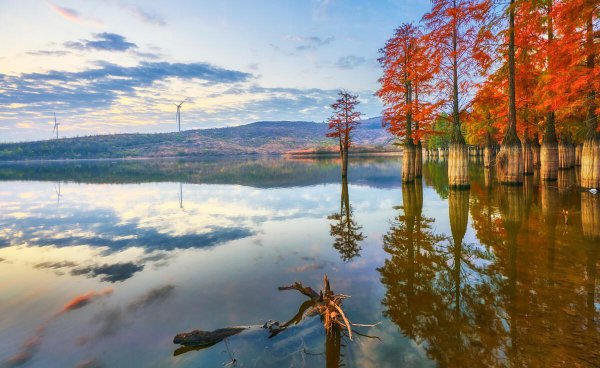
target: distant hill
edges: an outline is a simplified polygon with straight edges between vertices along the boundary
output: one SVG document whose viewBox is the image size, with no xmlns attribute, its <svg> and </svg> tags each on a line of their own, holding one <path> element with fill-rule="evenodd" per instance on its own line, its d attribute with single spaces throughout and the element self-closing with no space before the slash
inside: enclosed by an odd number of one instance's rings
<svg viewBox="0 0 600 368">
<path fill-rule="evenodd" d="M 172 133 L 140 134 L 125 134 L 103 135 L 30 142 L 0 144 L 0 161 L 15 160 L 121 158 L 148 157 L 159 157 L 242 154 L 282 154 L 301 151 L 331 151 L 336 149 L 335 140 L 325 137 L 327 124 L 302 121 L 264 121 L 233 127 L 191 130 Z M 395 150 L 391 144 L 394 138 L 381 127 L 381 117 L 364 120 L 355 133 L 355 150 L 388 151 Z"/>
</svg>

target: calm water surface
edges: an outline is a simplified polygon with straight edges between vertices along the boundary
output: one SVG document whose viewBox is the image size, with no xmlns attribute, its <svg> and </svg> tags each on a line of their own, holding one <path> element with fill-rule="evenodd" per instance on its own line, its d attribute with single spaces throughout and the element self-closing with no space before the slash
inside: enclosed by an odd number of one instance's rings
<svg viewBox="0 0 600 368">
<path fill-rule="evenodd" d="M 457 367 L 478 366 L 600 367 L 600 302 L 597 271 L 600 251 L 600 196 L 576 190 L 577 173 L 563 170 L 557 183 L 540 184 L 537 176 L 529 177 L 522 188 L 496 185 L 492 176 L 475 163 L 471 166 L 472 186 L 468 191 L 448 190 L 445 162 L 426 162 L 422 181 L 402 186 L 398 158 L 353 159 L 348 182 L 342 182 L 335 160 L 248 159 L 244 160 L 95 162 L 0 165 L 0 367 L 223 367 L 235 360 L 238 367 Z M 335 292 L 352 295 L 344 304 L 347 315 L 355 323 L 380 323 L 377 327 L 356 329 L 380 339 L 327 337 L 318 318 L 308 318 L 271 339 L 259 328 L 232 337 L 207 349 L 179 349 L 172 341 L 175 334 L 196 329 L 207 330 L 240 325 L 262 325 L 266 320 L 288 321 L 307 298 L 294 291 L 278 291 L 276 287 L 298 281 L 318 289 L 326 272 Z"/>
</svg>

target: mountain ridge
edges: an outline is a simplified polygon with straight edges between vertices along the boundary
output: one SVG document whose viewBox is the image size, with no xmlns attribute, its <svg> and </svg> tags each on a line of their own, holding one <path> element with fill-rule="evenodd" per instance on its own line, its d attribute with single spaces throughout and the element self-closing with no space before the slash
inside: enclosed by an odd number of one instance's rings
<svg viewBox="0 0 600 368">
<path fill-rule="evenodd" d="M 259 121 L 233 127 L 198 129 L 167 133 L 127 133 L 66 138 L 38 141 L 0 144 L 0 161 L 118 158 L 165 157 L 209 155 L 270 154 L 283 154 L 295 152 L 321 152 L 336 150 L 335 140 L 326 137 L 327 124 L 307 121 Z M 393 151 L 393 137 L 381 127 L 381 117 L 364 119 L 354 133 L 354 149 L 364 151 Z"/>
</svg>

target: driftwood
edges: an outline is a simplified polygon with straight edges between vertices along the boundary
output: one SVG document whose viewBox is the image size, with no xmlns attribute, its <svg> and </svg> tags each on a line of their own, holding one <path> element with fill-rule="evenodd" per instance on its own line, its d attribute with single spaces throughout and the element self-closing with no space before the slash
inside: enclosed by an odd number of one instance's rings
<svg viewBox="0 0 600 368">
<path fill-rule="evenodd" d="M 354 324 L 350 323 L 342 308 L 342 301 L 350 296 L 342 294 L 336 294 L 331 291 L 329 280 L 325 274 L 324 279 L 324 289 L 318 293 L 310 287 L 306 287 L 298 281 L 291 285 L 278 287 L 278 291 L 295 290 L 310 298 L 302 303 L 297 313 L 288 321 L 282 324 L 271 320 L 262 325 L 228 327 L 210 331 L 195 330 L 187 333 L 181 333 L 176 335 L 173 342 L 183 346 L 174 352 L 175 356 L 190 351 L 208 348 L 230 337 L 251 329 L 264 329 L 268 331 L 270 339 L 291 326 L 299 324 L 306 316 L 312 317 L 317 315 L 321 316 L 327 335 L 345 333 L 352 340 L 353 333 L 373 339 L 373 336 L 368 336 L 352 330 L 352 326 L 371 327 L 376 325 Z"/>
</svg>

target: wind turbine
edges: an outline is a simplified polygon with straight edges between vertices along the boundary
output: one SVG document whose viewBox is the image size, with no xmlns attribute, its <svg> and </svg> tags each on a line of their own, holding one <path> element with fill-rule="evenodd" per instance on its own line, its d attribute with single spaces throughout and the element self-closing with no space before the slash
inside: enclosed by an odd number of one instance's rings
<svg viewBox="0 0 600 368">
<path fill-rule="evenodd" d="M 60 197 L 62 196 L 61 191 L 61 185 L 60 180 L 57 184 L 57 187 L 55 184 L 55 190 L 57 197 L 57 207 L 61 206 L 60 205 Z"/>
<path fill-rule="evenodd" d="M 54 112 L 54 123 L 52 135 L 53 137 L 55 132 L 56 132 L 56 139 L 60 138 L 59 137 L 59 132 L 58 130 L 60 123 L 58 123 L 56 118 L 56 114 Z"/>
<path fill-rule="evenodd" d="M 179 186 L 179 201 L 180 209 L 185 212 L 185 210 L 183 204 L 183 193 L 182 184 L 180 181 Z"/>
<path fill-rule="evenodd" d="M 181 107 L 184 102 L 186 102 L 187 98 L 186 98 L 179 103 L 174 105 L 177 107 L 176 117 L 176 121 L 178 125 L 178 131 L 181 132 L 181 112 L 180 114 Z"/>
</svg>

